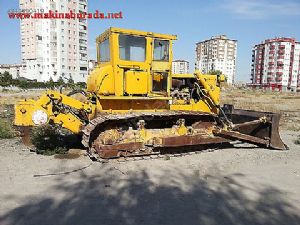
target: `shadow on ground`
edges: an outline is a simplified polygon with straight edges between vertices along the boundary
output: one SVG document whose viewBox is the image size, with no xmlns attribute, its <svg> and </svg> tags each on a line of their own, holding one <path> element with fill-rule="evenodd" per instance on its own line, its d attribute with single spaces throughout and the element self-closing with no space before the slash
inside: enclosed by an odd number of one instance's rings
<svg viewBox="0 0 300 225">
<path fill-rule="evenodd" d="M 101 176 L 92 176 L 81 173 L 79 181 L 75 183 L 65 182 L 63 177 L 59 177 L 56 181 L 56 185 L 48 188 L 48 193 L 63 193 L 63 198 L 46 197 L 29 201 L 0 217 L 0 224 L 4 225 L 8 224 L 17 225 L 25 224 L 36 225 L 77 225 L 100 224 L 127 225 L 131 224 L 136 225 L 160 224 L 169 225 L 202 224 L 218 225 L 223 224 L 275 225 L 284 224 L 295 225 L 300 223 L 300 217 L 296 213 L 296 209 L 286 201 L 283 193 L 273 187 L 247 187 L 242 185 L 240 181 L 244 175 L 238 174 L 227 177 L 206 177 L 206 179 L 200 179 L 199 174 L 181 174 L 177 171 L 165 171 L 151 178 L 146 170 L 117 175 L 111 167 L 104 167 L 101 171 Z"/>
</svg>

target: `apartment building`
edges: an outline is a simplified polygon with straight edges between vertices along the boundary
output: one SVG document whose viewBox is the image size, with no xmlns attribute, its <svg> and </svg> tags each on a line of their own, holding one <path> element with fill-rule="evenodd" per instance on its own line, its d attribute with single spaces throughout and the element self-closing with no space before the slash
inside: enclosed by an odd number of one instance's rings
<svg viewBox="0 0 300 225">
<path fill-rule="evenodd" d="M 55 81 L 61 77 L 66 80 L 71 77 L 76 82 L 86 81 L 86 77 L 88 72 L 87 43 L 87 19 L 24 19 L 20 21 L 21 31 L 21 38 L 22 64 L 26 66 L 21 70 L 21 76 L 32 80 L 35 79 L 38 81 L 46 81 L 51 78 Z M 35 9 L 40 11 L 49 12 L 49 10 L 64 13 L 72 11 L 76 13 L 81 12 L 87 12 L 87 0 L 62 0 L 58 1 L 50 0 L 19 0 L 20 9 Z"/>
<path fill-rule="evenodd" d="M 6 72 L 7 72 L 12 75 L 12 78 L 15 79 L 20 77 L 20 71 L 22 67 L 22 65 L 20 64 L 0 64 L 0 75 Z"/>
<path fill-rule="evenodd" d="M 189 73 L 189 62 L 184 60 L 174 60 L 172 63 L 172 73 L 175 74 L 185 74 Z"/>
<path fill-rule="evenodd" d="M 276 38 L 272 39 L 268 39 L 261 43 L 254 46 L 252 52 L 252 58 L 251 79 L 252 83 L 251 86 L 260 88 L 283 91 L 296 91 L 300 86 L 300 42 L 296 42 L 295 38 Z"/>
<path fill-rule="evenodd" d="M 219 70 L 225 75 L 227 79 L 227 83 L 233 84 L 236 72 L 237 45 L 237 40 L 231 40 L 225 35 L 220 35 L 210 38 L 212 39 L 201 41 L 196 44 L 196 65 L 197 69 L 203 73 L 208 73 L 211 71 Z"/>
</svg>

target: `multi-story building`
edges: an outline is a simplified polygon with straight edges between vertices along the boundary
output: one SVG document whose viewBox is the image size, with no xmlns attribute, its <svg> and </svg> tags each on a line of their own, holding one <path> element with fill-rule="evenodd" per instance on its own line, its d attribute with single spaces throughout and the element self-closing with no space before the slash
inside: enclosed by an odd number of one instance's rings
<svg viewBox="0 0 300 225">
<path fill-rule="evenodd" d="M 237 40 L 231 40 L 226 37 L 226 35 L 220 35 L 207 40 L 201 41 L 196 44 L 196 63 L 197 69 L 204 73 L 208 73 L 212 71 L 221 71 L 225 75 L 227 79 L 227 83 L 232 84 L 234 81 L 236 70 L 237 46 Z"/>
<path fill-rule="evenodd" d="M 268 39 L 261 43 L 254 46 L 252 52 L 252 63 L 251 74 L 252 86 L 261 88 L 268 89 L 283 91 L 289 90 L 296 91 L 298 86 L 300 88 L 300 42 L 296 42 L 295 38 L 276 38 L 272 39 Z"/>
<path fill-rule="evenodd" d="M 75 82 L 86 81 L 88 69 L 87 48 L 87 19 L 21 19 L 21 36 L 22 62 L 25 66 L 21 72 L 21 76 L 30 79 L 35 79 L 38 81 L 46 81 L 51 78 L 55 81 L 61 77 L 67 80 L 71 77 Z M 45 0 L 20 0 L 20 9 L 35 9 L 40 11 L 49 12 L 48 11 L 66 13 L 71 11 L 76 13 L 80 12 L 83 13 L 87 12 L 87 0 L 65 0 L 61 1 Z"/>
<path fill-rule="evenodd" d="M 174 60 L 172 63 L 172 73 L 175 74 L 185 74 L 189 73 L 189 62 L 184 60 Z"/>
<path fill-rule="evenodd" d="M 20 71 L 22 67 L 22 65 L 20 64 L 0 64 L 0 75 L 6 72 L 9 72 L 7 73 L 11 74 L 12 78 L 15 79 L 20 77 Z"/>
</svg>

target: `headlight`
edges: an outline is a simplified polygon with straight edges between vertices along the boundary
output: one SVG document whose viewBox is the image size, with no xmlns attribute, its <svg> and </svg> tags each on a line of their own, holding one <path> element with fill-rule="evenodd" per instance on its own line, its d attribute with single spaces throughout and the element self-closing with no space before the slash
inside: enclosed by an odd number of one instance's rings
<svg viewBox="0 0 300 225">
<path fill-rule="evenodd" d="M 34 112 L 32 116 L 32 120 L 35 125 L 42 125 L 47 123 L 48 119 L 48 117 L 46 113 L 42 110 L 38 110 Z"/>
</svg>

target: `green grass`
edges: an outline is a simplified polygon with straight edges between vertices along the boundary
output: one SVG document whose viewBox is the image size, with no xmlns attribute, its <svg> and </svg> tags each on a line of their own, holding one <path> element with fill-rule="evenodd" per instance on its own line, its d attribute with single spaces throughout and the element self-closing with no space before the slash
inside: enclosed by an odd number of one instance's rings
<svg viewBox="0 0 300 225">
<path fill-rule="evenodd" d="M 13 138 L 17 135 L 16 134 L 13 128 L 11 123 L 10 123 L 8 119 L 0 118 L 0 138 L 3 139 L 8 139 Z"/>
</svg>

